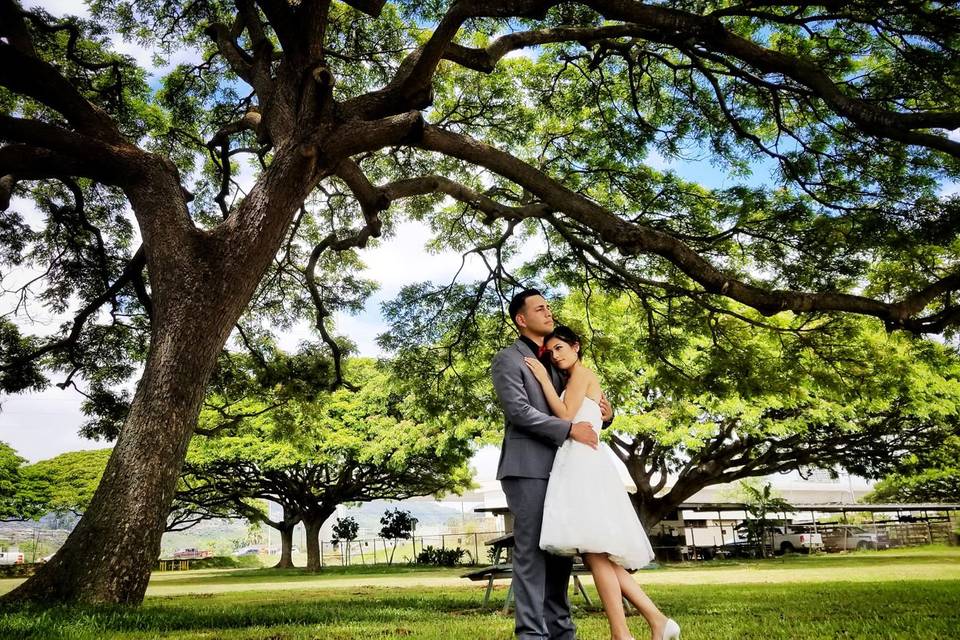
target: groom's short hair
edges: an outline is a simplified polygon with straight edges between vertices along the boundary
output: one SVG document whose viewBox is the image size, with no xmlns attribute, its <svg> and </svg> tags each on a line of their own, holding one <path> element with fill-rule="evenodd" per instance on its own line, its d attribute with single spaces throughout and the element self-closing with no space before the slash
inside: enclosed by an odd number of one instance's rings
<svg viewBox="0 0 960 640">
<path fill-rule="evenodd" d="M 530 288 L 522 291 L 514 295 L 509 304 L 508 310 L 512 321 L 516 324 L 516 318 L 518 314 L 524 308 L 527 298 L 537 295 L 542 296 L 543 294 L 538 290 L 534 288 Z"/>
</svg>

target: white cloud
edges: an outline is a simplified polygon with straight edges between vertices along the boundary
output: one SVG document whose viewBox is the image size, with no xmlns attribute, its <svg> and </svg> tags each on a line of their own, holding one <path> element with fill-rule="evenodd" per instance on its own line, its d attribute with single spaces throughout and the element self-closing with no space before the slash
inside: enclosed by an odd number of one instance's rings
<svg viewBox="0 0 960 640">
<path fill-rule="evenodd" d="M 422 222 L 408 221 L 399 225 L 394 236 L 375 247 L 361 252 L 361 257 L 367 266 L 365 275 L 381 282 L 381 294 L 384 299 L 392 298 L 404 285 L 420 281 L 448 282 L 461 266 L 461 256 L 453 252 L 429 253 L 425 247 L 432 237 L 429 227 Z M 461 279 L 468 280 L 481 277 L 486 273 L 482 264 L 476 256 L 470 256 L 461 274 Z"/>
<path fill-rule="evenodd" d="M 535 61 L 538 56 L 539 48 L 523 48 L 519 49 L 513 49 L 503 56 L 504 59 L 524 57 Z"/>
<path fill-rule="evenodd" d="M 0 441 L 6 442 L 22 456 L 32 462 L 52 457 L 67 451 L 102 448 L 110 445 L 81 438 L 77 433 L 80 426 L 85 419 L 80 410 L 82 397 L 73 390 L 61 390 L 55 386 L 41 392 L 0 396 Z"/>
</svg>

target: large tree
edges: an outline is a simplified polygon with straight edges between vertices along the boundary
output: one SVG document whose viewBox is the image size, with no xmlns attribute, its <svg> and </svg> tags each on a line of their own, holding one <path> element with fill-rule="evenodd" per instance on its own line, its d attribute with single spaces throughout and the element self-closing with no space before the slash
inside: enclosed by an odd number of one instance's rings
<svg viewBox="0 0 960 640">
<path fill-rule="evenodd" d="M 875 323 L 856 317 L 806 319 L 786 313 L 767 321 L 745 307 L 729 304 L 722 309 L 706 310 L 676 302 L 638 301 L 629 296 L 595 290 L 552 299 L 556 320 L 572 325 L 583 337 L 586 363 L 597 370 L 618 415 L 604 437 L 638 488 L 631 496 L 639 517 L 648 529 L 700 490 L 713 485 L 779 473 L 842 469 L 876 478 L 892 471 L 939 465 L 946 480 L 960 425 L 960 358 L 952 348 L 901 333 L 888 334 Z M 500 443 L 503 417 L 493 402 L 488 365 L 495 350 L 514 338 L 492 300 L 466 327 L 457 311 L 439 312 L 438 305 L 452 306 L 450 291 L 440 298 L 415 286 L 388 306 L 394 327 L 383 345 L 395 349 L 397 363 L 417 362 L 416 373 L 405 381 L 431 410 L 458 416 L 487 416 L 489 442 Z"/>
<path fill-rule="evenodd" d="M 294 526 L 302 520 L 306 530 L 307 569 L 321 569 L 319 530 L 340 504 L 386 499 L 396 500 L 463 490 L 471 485 L 471 473 L 467 465 L 479 424 L 471 421 L 453 425 L 426 416 L 415 400 L 399 392 L 385 368 L 363 359 L 345 360 L 345 371 L 360 388 L 356 391 L 343 389 L 308 400 L 293 401 L 266 413 L 255 398 L 234 399 L 234 410 L 246 410 L 254 416 L 228 426 L 211 436 L 194 438 L 184 466 L 184 485 L 178 493 L 178 502 L 202 508 L 230 504 L 239 512 L 280 530 L 282 545 L 281 566 L 292 566 L 290 551 Z M 274 522 L 251 506 L 252 501 L 265 499 L 280 504 L 284 514 Z M 208 430 L 223 424 L 223 416 L 209 410 L 201 415 L 201 422 Z"/>
<path fill-rule="evenodd" d="M 476 252 L 491 263 L 491 282 L 510 281 L 499 260 L 546 234 L 551 259 L 575 261 L 591 274 L 646 296 L 683 296 L 704 306 L 726 296 L 769 316 L 782 311 L 860 313 L 920 334 L 944 331 L 960 320 L 955 252 L 957 201 L 939 196 L 944 181 L 957 177 L 960 146 L 947 132 L 957 127 L 958 10 L 954 3 L 887 2 L 751 3 L 522 0 L 435 2 L 237 0 L 233 2 L 91 2 L 94 20 L 55 20 L 41 11 L 23 11 L 15 0 L 0 0 L 0 204 L 30 197 L 47 216 L 40 231 L 27 226 L 16 208 L 0 217 L 4 262 L 39 267 L 43 302 L 74 316 L 53 339 L 24 335 L 8 319 L 0 320 L 4 389 L 14 391 L 44 386 L 46 366 L 64 373 L 62 384 L 87 383 L 90 408 L 123 425 L 99 490 L 62 550 L 8 599 L 140 602 L 183 461 L 216 358 L 269 268 L 263 303 L 288 295 L 313 303 L 320 335 L 336 356 L 328 324 L 334 297 L 315 276 L 332 251 L 361 245 L 392 227 L 400 210 L 431 220 L 442 244 Z M 739 176 L 760 165 L 773 170 L 771 184 L 710 191 L 645 164 L 654 150 L 668 159 L 701 153 Z M 178 66 L 153 87 L 129 59 L 110 51 L 105 26 L 165 53 L 191 49 L 197 62 Z M 145 367 L 129 408 L 109 387 L 135 371 L 138 357 Z M 236 178 L 244 157 L 256 160 L 256 178 L 249 188 Z M 26 285 L 16 303 L 29 302 L 34 286 Z"/>
</svg>

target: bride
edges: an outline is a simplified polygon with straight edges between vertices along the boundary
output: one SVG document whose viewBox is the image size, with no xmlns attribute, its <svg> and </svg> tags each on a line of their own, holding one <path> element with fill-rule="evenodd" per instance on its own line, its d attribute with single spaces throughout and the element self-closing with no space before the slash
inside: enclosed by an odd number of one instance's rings
<svg viewBox="0 0 960 640">
<path fill-rule="evenodd" d="M 618 473 L 605 451 L 568 439 L 557 452 L 550 476 L 545 499 L 540 545 L 544 550 L 557 555 L 580 555 L 591 572 L 609 622 L 613 640 L 631 640 L 622 602 L 624 597 L 637 608 L 650 626 L 653 640 L 677 640 L 680 636 L 679 625 L 660 611 L 626 570 L 644 567 L 655 557 L 652 548 L 633 507 Z M 558 397 L 545 366 L 535 358 L 524 359 L 540 383 L 553 414 L 572 422 L 589 421 L 598 432 L 602 422 L 599 404 L 601 389 L 597 375 L 580 361 L 580 339 L 569 327 L 559 326 L 543 340 L 553 364 L 567 375 L 566 389 Z"/>
</svg>

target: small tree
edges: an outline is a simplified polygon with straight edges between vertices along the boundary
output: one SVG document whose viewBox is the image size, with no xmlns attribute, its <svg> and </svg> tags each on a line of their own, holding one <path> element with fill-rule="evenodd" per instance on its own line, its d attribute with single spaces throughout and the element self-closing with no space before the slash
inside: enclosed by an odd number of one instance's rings
<svg viewBox="0 0 960 640">
<path fill-rule="evenodd" d="M 746 509 L 750 517 L 746 522 L 748 541 L 760 545 L 762 557 L 767 557 L 765 541 L 767 532 L 773 521 L 768 519 L 768 513 L 773 513 L 790 511 L 794 508 L 783 498 L 773 494 L 771 484 L 767 482 L 760 486 L 747 481 L 741 481 L 740 485 Z"/>
<path fill-rule="evenodd" d="M 344 560 L 344 564 L 350 564 L 350 544 L 356 539 L 359 529 L 359 525 L 355 518 L 348 516 L 336 520 L 332 530 L 333 537 L 332 542 L 336 545 L 343 541 L 346 544 L 341 549 L 341 555 Z"/>
<path fill-rule="evenodd" d="M 409 511 L 403 510 L 397 508 L 393 510 L 387 509 L 380 520 L 382 527 L 380 531 L 380 536 L 385 539 L 390 539 L 392 543 L 391 551 L 388 563 L 392 565 L 397 544 L 399 540 L 406 540 L 411 538 L 417 521 Z"/>
</svg>

